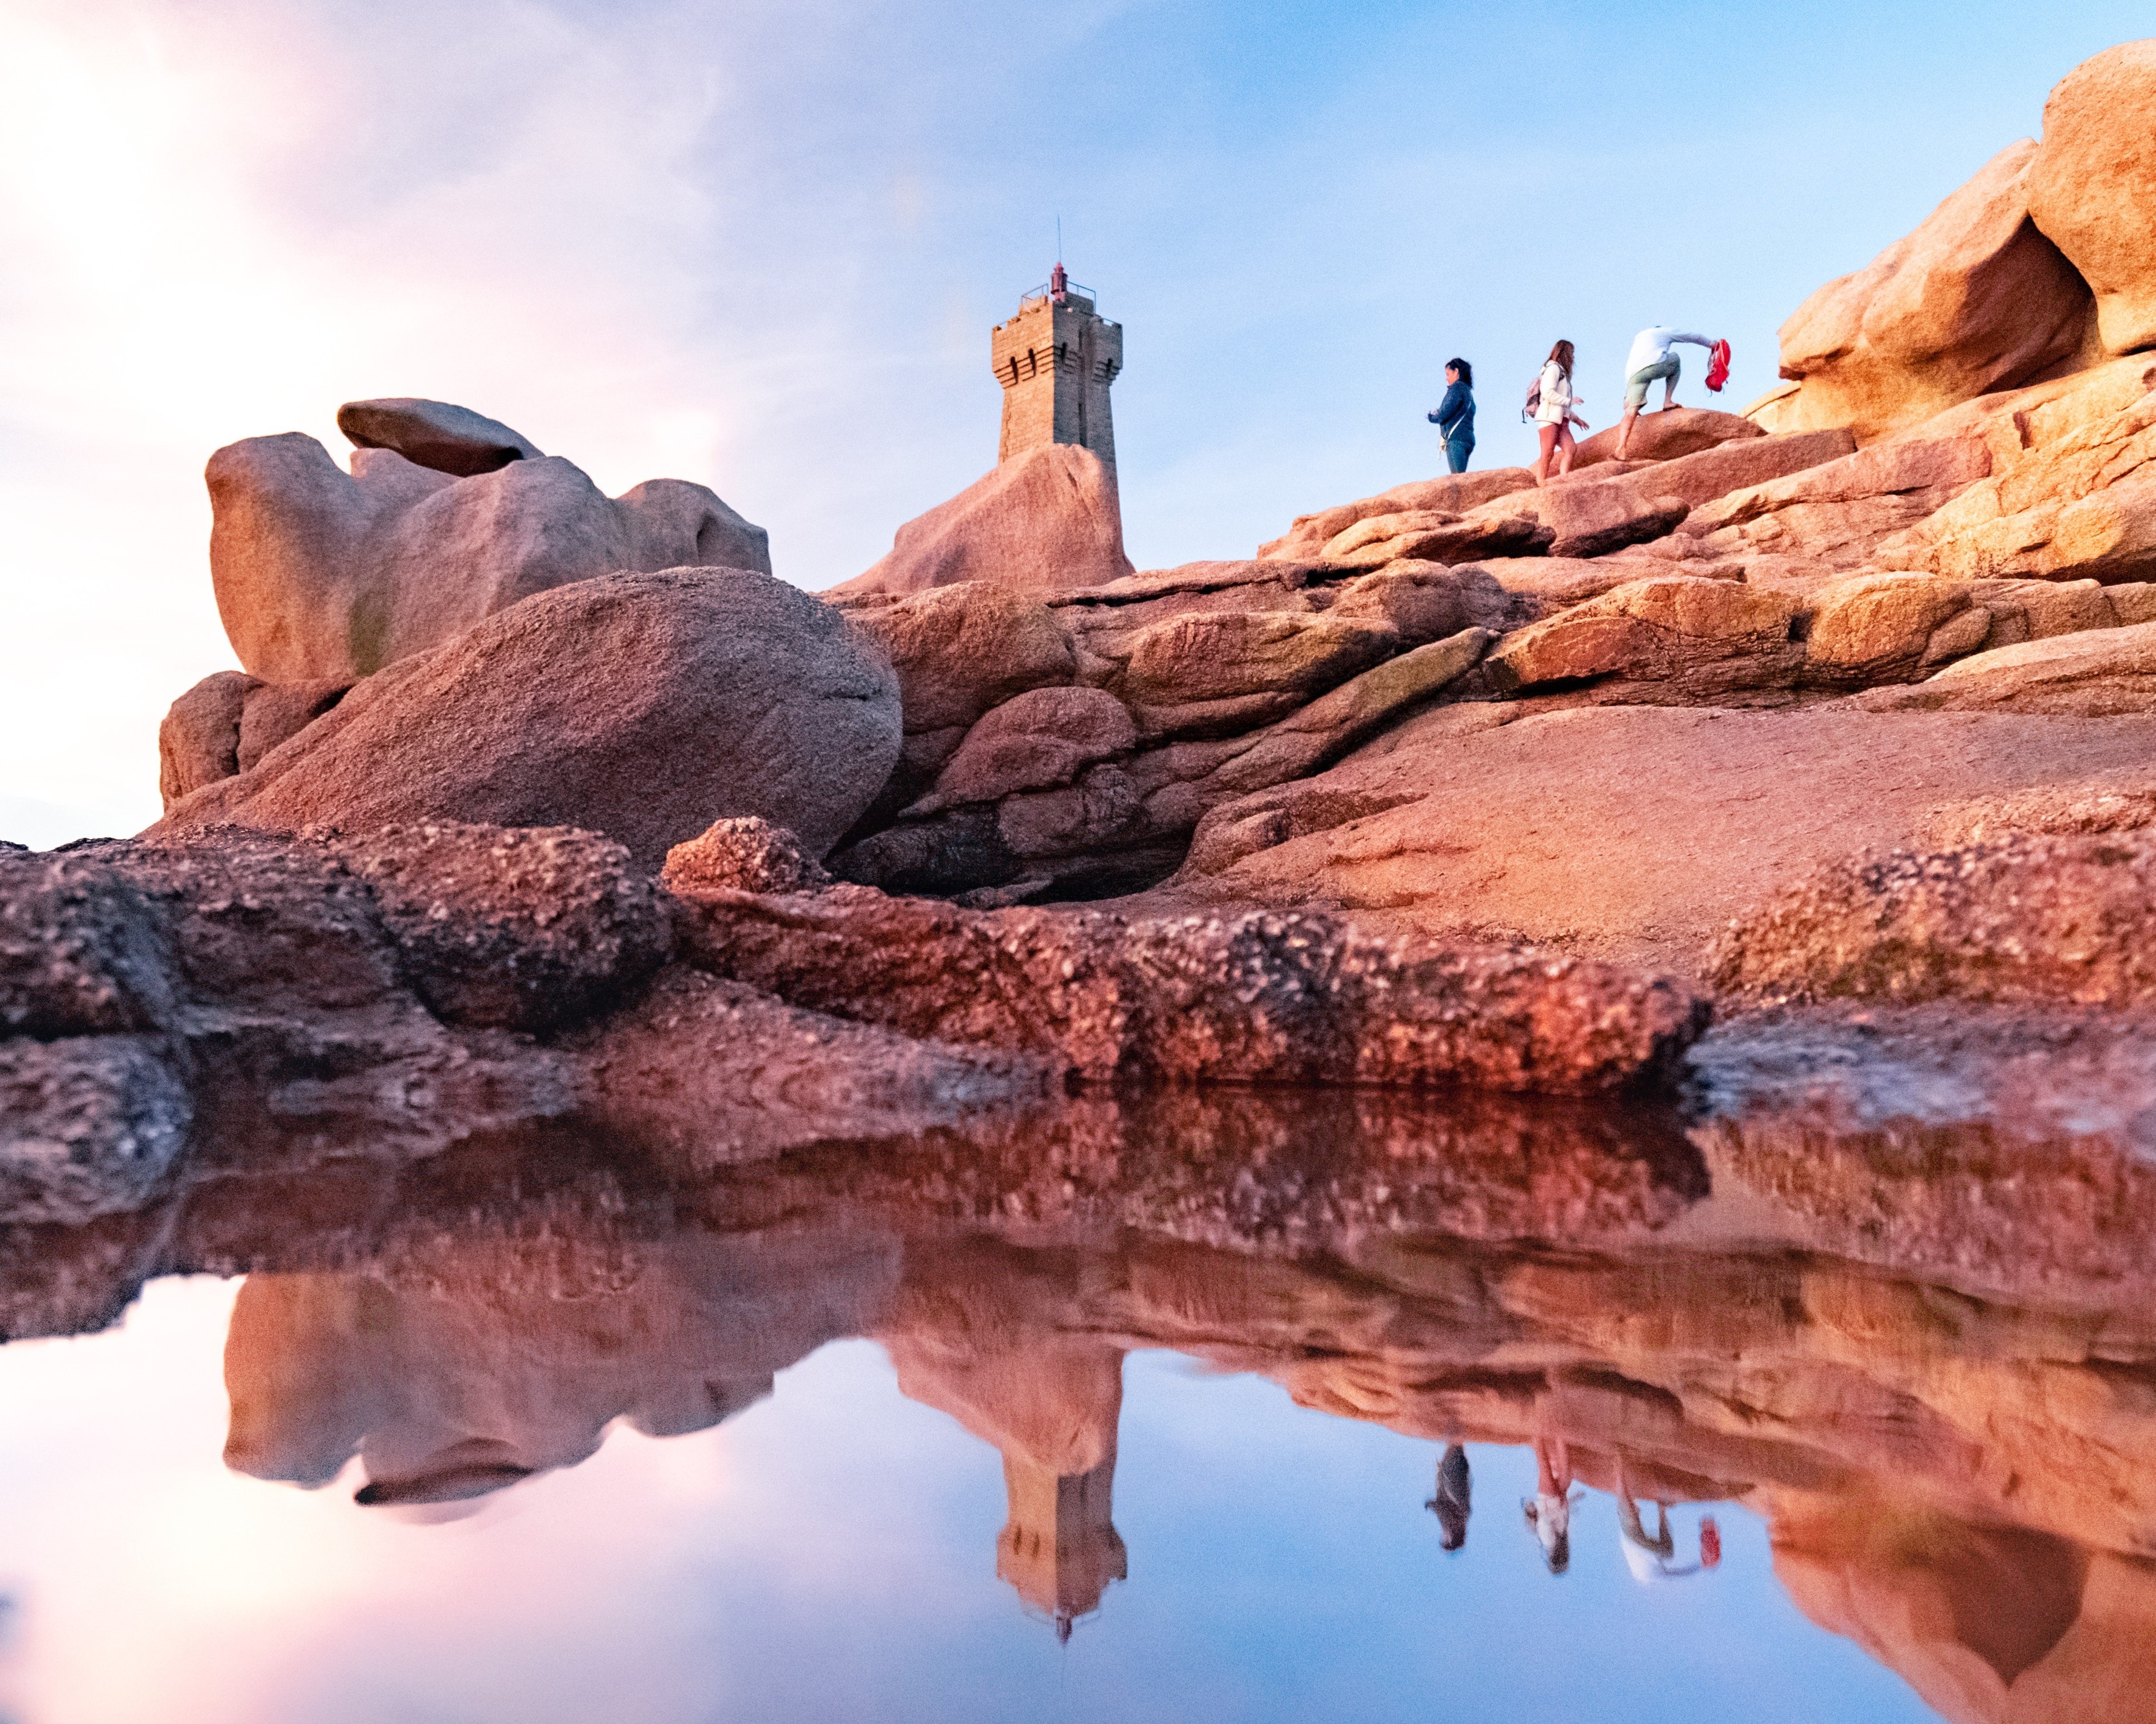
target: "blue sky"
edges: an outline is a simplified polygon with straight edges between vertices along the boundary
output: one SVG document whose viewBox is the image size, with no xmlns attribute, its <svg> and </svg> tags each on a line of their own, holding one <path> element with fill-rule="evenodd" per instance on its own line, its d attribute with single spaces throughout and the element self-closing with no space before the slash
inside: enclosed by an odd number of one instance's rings
<svg viewBox="0 0 2156 1724">
<path fill-rule="evenodd" d="M 2145 5 L 1445 5 L 983 4 L 380 0 L 0 0 L 0 830 L 40 843 L 155 817 L 155 722 L 174 695 L 230 659 L 210 601 L 201 461 L 234 437 L 303 428 L 343 454 L 331 415 L 350 397 L 413 393 L 458 400 L 506 419 L 616 490 L 661 475 L 704 480 L 770 531 L 778 572 L 813 588 L 860 572 L 898 526 L 992 464 L 998 409 L 987 332 L 1048 269 L 1060 213 L 1068 264 L 1127 331 L 1116 409 L 1127 537 L 1141 567 L 1248 552 L 1297 514 L 1433 470 L 1438 366 L 1456 351 L 1478 367 L 1484 465 L 1518 459 L 1528 444 L 1512 405 L 1552 339 L 1574 339 L 1591 419 L 1608 423 L 1629 335 L 1658 319 L 1702 326 L 1735 344 L 1734 406 L 1774 381 L 1775 328 L 1815 285 L 1865 263 L 2009 141 L 2036 131 L 2047 89 L 2087 54 L 2149 28 Z"/>
</svg>

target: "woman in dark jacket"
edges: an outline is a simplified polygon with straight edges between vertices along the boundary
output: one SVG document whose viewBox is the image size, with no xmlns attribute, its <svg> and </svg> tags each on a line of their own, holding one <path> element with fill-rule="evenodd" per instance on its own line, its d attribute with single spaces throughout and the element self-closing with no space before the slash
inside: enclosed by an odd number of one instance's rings
<svg viewBox="0 0 2156 1724">
<path fill-rule="evenodd" d="M 1471 366 L 1462 358 L 1455 357 L 1447 361 L 1445 373 L 1448 387 L 1440 407 L 1427 417 L 1440 427 L 1445 443 L 1449 469 L 1455 475 L 1464 471 L 1475 444 Z"/>
</svg>

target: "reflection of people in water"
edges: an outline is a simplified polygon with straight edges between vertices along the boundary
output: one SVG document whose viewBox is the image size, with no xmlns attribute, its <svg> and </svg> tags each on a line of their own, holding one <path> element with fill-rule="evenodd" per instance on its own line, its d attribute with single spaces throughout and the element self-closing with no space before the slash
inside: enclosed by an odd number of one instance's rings
<svg viewBox="0 0 2156 1724">
<path fill-rule="evenodd" d="M 1537 1435 L 1533 1444 L 1537 1464 L 1537 1497 L 1532 1501 L 1523 1501 L 1523 1513 L 1543 1547 L 1546 1562 L 1552 1574 L 1565 1573 L 1569 1563 L 1569 1514 L 1576 1497 L 1573 1495 L 1573 1479 L 1568 1451 L 1563 1440 Z"/>
<path fill-rule="evenodd" d="M 1701 1561 L 1680 1567 L 1675 1562 L 1675 1537 L 1668 1524 L 1666 1506 L 1657 1501 L 1651 1504 L 1657 1516 L 1657 1530 L 1650 1536 L 1645 1530 L 1640 1509 L 1631 1494 L 1622 1455 L 1616 1461 L 1616 1489 L 1621 1548 L 1634 1579 L 1645 1586 L 1687 1577 L 1717 1565 L 1720 1557 L 1719 1531 L 1711 1516 L 1703 1517 L 1701 1525 Z"/>
<path fill-rule="evenodd" d="M 1459 1551 L 1464 1545 L 1471 1510 L 1471 1474 L 1468 1459 L 1461 1444 L 1449 1442 L 1437 1465 L 1435 1496 L 1424 1506 L 1435 1514 L 1440 1524 L 1440 1547 L 1448 1552 Z"/>
</svg>

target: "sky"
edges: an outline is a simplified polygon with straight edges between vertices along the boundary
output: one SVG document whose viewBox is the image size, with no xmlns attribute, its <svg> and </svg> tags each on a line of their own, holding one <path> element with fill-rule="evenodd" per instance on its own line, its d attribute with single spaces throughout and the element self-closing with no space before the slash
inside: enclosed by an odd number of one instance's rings
<svg viewBox="0 0 2156 1724">
<path fill-rule="evenodd" d="M 993 464 L 998 408 L 988 331 L 1063 257 L 1126 334 L 1114 403 L 1127 542 L 1140 568 L 1249 553 L 1294 516 L 1440 469 L 1431 408 L 1454 353 L 1477 367 L 1481 466 L 1532 452 L 1513 406 L 1555 338 L 1575 340 L 1589 420 L 1614 418 L 1630 335 L 1659 321 L 1728 337 L 1736 357 L 1723 406 L 1741 407 L 1774 382 L 1776 328 L 1815 287 L 1868 261 L 2008 143 L 2037 132 L 2048 88 L 2088 54 L 2149 29 L 2146 0 L 1754 6 L 1560 0 L 1340 6 L 1082 0 L 1032 9 L 948 0 L 0 0 L 0 835 L 36 844 L 138 829 L 157 817 L 156 726 L 168 702 L 204 675 L 233 666 L 208 581 L 204 459 L 236 438 L 300 429 L 345 457 L 333 415 L 341 400 L 410 393 L 467 404 L 583 465 L 610 494 L 660 475 L 702 481 L 769 531 L 777 573 L 812 590 L 860 572 L 897 527 Z"/>
</svg>

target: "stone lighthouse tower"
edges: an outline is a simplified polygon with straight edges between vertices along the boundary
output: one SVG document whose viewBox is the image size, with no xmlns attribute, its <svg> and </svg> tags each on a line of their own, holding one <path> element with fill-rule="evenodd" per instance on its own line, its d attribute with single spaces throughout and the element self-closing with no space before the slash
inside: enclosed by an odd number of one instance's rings
<svg viewBox="0 0 2156 1724">
<path fill-rule="evenodd" d="M 1121 325 L 1100 318 L 1091 291 L 1070 283 L 1059 260 L 1049 283 L 1023 299 L 1016 316 L 993 330 L 992 364 L 1004 393 L 998 463 L 1041 445 L 1055 443 L 1081 445 L 1096 455 L 1114 480 L 1115 453 L 1109 390 L 1123 362 Z"/>
</svg>

